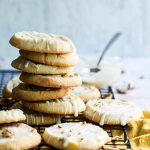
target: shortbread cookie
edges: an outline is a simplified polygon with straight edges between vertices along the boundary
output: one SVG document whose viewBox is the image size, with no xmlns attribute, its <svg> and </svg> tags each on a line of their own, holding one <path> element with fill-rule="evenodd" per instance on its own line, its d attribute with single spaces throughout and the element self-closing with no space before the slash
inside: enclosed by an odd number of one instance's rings
<svg viewBox="0 0 150 150">
<path fill-rule="evenodd" d="M 71 95 L 66 96 L 62 98 L 48 101 L 44 102 L 24 102 L 23 105 L 27 109 L 28 109 L 40 112 L 52 114 L 74 114 L 74 116 L 78 116 L 78 113 L 83 112 L 85 109 L 85 105 L 83 101 L 83 100 L 76 96 L 71 94 Z"/>
<path fill-rule="evenodd" d="M 65 74 L 71 72 L 73 68 L 71 67 L 60 67 L 47 65 L 36 63 L 26 59 L 27 58 L 24 58 L 21 56 L 19 57 L 13 61 L 12 60 L 12 65 L 11 63 L 12 67 L 13 67 L 22 71 L 25 72 L 37 74 Z"/>
<path fill-rule="evenodd" d="M 42 33 L 34 32 L 18 32 L 14 34 L 10 40 L 10 44 L 15 47 L 21 49 L 28 51 L 32 51 L 44 53 L 52 53 L 56 54 L 67 53 L 75 52 L 76 50 L 75 46 L 74 45 L 71 40 L 67 37 L 63 35 L 58 35 Z"/>
<path fill-rule="evenodd" d="M 22 121 L 26 119 L 25 115 L 24 115 L 22 110 L 18 109 L 13 109 L 11 110 L 1 110 L 0 113 L 0 124 L 9 123 L 13 122 L 17 122 Z"/>
<path fill-rule="evenodd" d="M 116 100 L 108 99 L 99 99 L 97 100 L 89 101 L 86 105 L 86 110 L 84 113 L 85 117 L 90 120 L 98 123 L 101 125 L 107 124 L 112 125 L 125 125 L 132 120 L 140 119 L 143 115 L 142 111 L 135 105 L 132 103 L 126 100 L 122 100 L 114 99 Z"/>
<path fill-rule="evenodd" d="M 25 123 L 27 123 L 29 125 L 49 125 L 54 124 L 60 122 L 61 122 L 62 115 L 48 114 L 41 113 L 30 111 L 25 111 L 26 118 Z"/>
<path fill-rule="evenodd" d="M 67 67 L 74 66 L 76 65 L 78 60 L 78 56 L 74 53 L 62 54 L 52 54 L 44 53 L 34 52 L 30 52 L 23 50 L 21 50 L 19 51 L 21 56 L 25 57 L 25 58 L 30 60 L 36 62 L 49 65 L 54 66 Z"/>
<path fill-rule="evenodd" d="M 100 97 L 100 93 L 98 89 L 94 86 L 89 85 L 85 84 L 81 85 L 83 86 L 72 88 L 72 92 L 77 95 L 81 97 L 79 98 L 82 98 L 85 103 L 89 100 L 96 99 L 98 99 Z"/>
<path fill-rule="evenodd" d="M 58 149 L 73 150 L 96 150 L 100 149 L 103 145 L 110 141 L 110 138 L 106 131 L 105 131 L 101 128 L 95 125 L 86 123 L 78 122 L 80 123 L 64 123 L 55 125 L 45 129 L 43 136 L 44 141 L 49 145 L 50 145 Z"/>
<path fill-rule="evenodd" d="M 9 81 L 8 82 L 4 87 L 2 93 L 4 98 L 11 99 L 12 97 L 12 89 L 16 87 L 20 82 L 21 84 L 21 81 L 19 79 L 19 75 L 16 76 Z"/>
<path fill-rule="evenodd" d="M 60 98 L 68 94 L 69 90 L 68 88 L 62 88 L 58 89 L 52 88 L 47 88 L 35 86 L 26 84 L 20 83 L 18 86 L 13 89 L 12 94 L 12 98 L 16 100 L 33 101 L 42 101 L 47 100 Z"/>
<path fill-rule="evenodd" d="M 16 123 L 14 124 L 4 125 L 0 127 L 0 150 L 23 150 L 32 148 L 36 146 L 41 143 L 41 138 L 40 134 L 37 133 L 36 129 L 33 128 L 25 124 L 21 123 Z"/>
<path fill-rule="evenodd" d="M 79 75 L 75 73 L 72 73 L 64 75 L 38 75 L 27 73 L 22 73 L 20 77 L 20 80 L 24 82 L 25 83 L 39 86 L 43 87 L 47 87 L 62 88 L 73 87 L 80 86 L 82 83 L 82 81 Z"/>
<path fill-rule="evenodd" d="M 61 121 L 61 118 L 64 116 L 60 115 L 48 114 L 36 112 L 29 110 L 25 109 L 22 104 L 22 102 L 19 102 L 15 103 L 12 107 L 12 108 L 24 110 L 23 111 L 26 117 L 26 120 L 23 122 L 29 125 L 48 125 L 57 123 Z"/>
</svg>

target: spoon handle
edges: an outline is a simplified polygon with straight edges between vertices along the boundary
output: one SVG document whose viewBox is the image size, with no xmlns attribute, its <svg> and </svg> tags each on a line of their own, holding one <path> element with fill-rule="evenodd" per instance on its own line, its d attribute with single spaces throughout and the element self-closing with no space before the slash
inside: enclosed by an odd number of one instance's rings
<svg viewBox="0 0 150 150">
<path fill-rule="evenodd" d="M 97 63 L 97 65 L 98 67 L 105 54 L 110 47 L 118 38 L 121 34 L 121 32 L 117 32 L 110 40 L 107 44 L 102 52 L 102 53 Z"/>
</svg>

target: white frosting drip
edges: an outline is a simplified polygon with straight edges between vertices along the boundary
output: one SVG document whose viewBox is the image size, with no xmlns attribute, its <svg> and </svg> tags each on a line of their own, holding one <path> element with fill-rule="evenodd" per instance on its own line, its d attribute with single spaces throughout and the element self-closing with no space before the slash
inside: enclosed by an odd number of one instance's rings
<svg viewBox="0 0 150 150">
<path fill-rule="evenodd" d="M 73 143 L 78 143 L 78 148 L 79 150 L 83 148 L 83 147 L 87 141 L 91 143 L 92 142 L 96 143 L 94 142 L 101 143 L 104 139 L 106 142 L 110 140 L 109 136 L 108 136 L 107 132 L 106 132 L 101 128 L 97 126 L 91 124 L 83 123 L 79 122 L 81 123 L 65 123 L 57 125 L 51 126 L 53 127 L 46 128 L 44 134 L 47 133 L 55 137 L 57 136 L 58 138 L 63 139 L 63 144 L 64 148 L 68 148 L 67 147 L 70 142 Z"/>
<path fill-rule="evenodd" d="M 18 75 L 16 76 L 6 84 L 6 87 L 9 92 L 12 93 L 12 89 L 19 85 L 19 83 L 22 81 L 19 80 L 19 76 Z"/>
<path fill-rule="evenodd" d="M 19 109 L 13 109 L 11 110 L 4 110 L 0 111 L 0 117 L 4 117 L 9 118 L 10 117 L 15 118 L 19 118 L 23 116 L 24 117 L 23 113 L 24 112 Z"/>
<path fill-rule="evenodd" d="M 104 125 L 105 124 L 105 120 L 106 116 L 108 113 L 106 112 L 105 111 L 101 117 L 99 125 L 100 123 L 100 125 Z"/>
<path fill-rule="evenodd" d="M 142 112 L 138 107 L 131 103 L 127 101 L 123 100 L 118 100 L 104 99 L 101 99 L 97 100 L 90 101 L 87 103 L 87 107 L 91 107 L 96 112 L 93 115 L 92 120 L 94 120 L 96 113 L 99 114 L 100 114 L 100 118 L 99 123 L 101 125 L 108 124 L 106 123 L 112 120 L 117 121 L 117 123 L 121 122 L 121 125 L 126 125 L 127 122 L 133 118 L 138 118 L 142 117 Z M 87 109 L 86 113 L 89 113 Z"/>
<path fill-rule="evenodd" d="M 47 112 L 44 109 L 44 108 L 47 109 L 48 113 L 52 113 L 57 114 L 57 113 L 62 114 L 74 114 L 74 116 L 78 116 L 79 111 L 80 112 L 83 112 L 85 109 L 85 105 L 82 99 L 77 96 L 76 96 L 72 94 L 65 96 L 62 98 L 48 101 L 42 102 L 34 102 L 32 106 L 31 106 L 29 102 L 25 102 L 24 105 L 26 107 L 29 109 L 33 110 L 37 110 L 39 106 L 40 107 L 45 107 L 40 110 L 43 112 Z M 35 106 L 35 108 L 32 107 Z"/>
<path fill-rule="evenodd" d="M 77 117 L 78 115 L 78 109 L 77 104 L 75 99 L 71 99 L 71 97 L 69 100 L 73 107 L 74 112 L 74 116 Z"/>
</svg>

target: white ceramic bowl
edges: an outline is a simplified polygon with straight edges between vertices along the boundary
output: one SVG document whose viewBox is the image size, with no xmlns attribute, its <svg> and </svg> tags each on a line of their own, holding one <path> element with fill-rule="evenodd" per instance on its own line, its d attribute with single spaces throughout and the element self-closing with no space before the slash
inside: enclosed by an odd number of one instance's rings
<svg viewBox="0 0 150 150">
<path fill-rule="evenodd" d="M 99 88 L 104 88 L 109 86 L 116 82 L 121 72 L 122 68 L 122 62 L 120 58 L 118 57 L 109 57 L 111 58 L 104 59 L 101 63 L 99 67 L 100 71 L 96 73 L 90 73 L 89 67 L 83 67 L 82 69 L 80 68 L 79 74 L 81 75 L 82 79 L 83 82 L 86 83 L 94 85 Z"/>
</svg>

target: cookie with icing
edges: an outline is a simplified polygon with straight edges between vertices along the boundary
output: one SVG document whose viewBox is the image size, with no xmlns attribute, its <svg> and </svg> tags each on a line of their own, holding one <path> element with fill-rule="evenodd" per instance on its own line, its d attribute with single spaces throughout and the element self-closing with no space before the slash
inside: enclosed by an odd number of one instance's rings
<svg viewBox="0 0 150 150">
<path fill-rule="evenodd" d="M 82 98 L 85 103 L 90 100 L 97 99 L 100 97 L 100 91 L 94 86 L 86 84 L 82 84 L 81 86 L 72 88 L 72 93 L 75 93 L 73 94 L 80 96 L 78 97 Z"/>
<path fill-rule="evenodd" d="M 44 101 L 54 99 L 60 98 L 68 94 L 69 93 L 69 89 L 67 88 L 50 88 L 35 86 L 22 83 L 19 84 L 19 85 L 12 90 L 12 98 L 15 100 L 32 101 Z"/>
<path fill-rule="evenodd" d="M 21 81 L 19 79 L 19 75 L 18 75 L 14 77 L 10 80 L 8 82 L 4 87 L 2 91 L 3 97 L 7 99 L 11 99 L 12 97 L 12 89 L 19 85 L 20 82 L 21 84 Z"/>
<path fill-rule="evenodd" d="M 63 54 L 54 54 L 44 53 L 34 52 L 30 52 L 23 50 L 18 51 L 20 52 L 20 55 L 27 59 L 31 60 L 32 61 L 44 64 L 53 66 L 68 67 L 74 66 L 76 65 L 78 61 L 78 57 L 77 54 L 73 53 Z"/>
<path fill-rule="evenodd" d="M 52 66 L 38 63 L 34 62 L 33 62 L 21 56 L 20 55 L 17 59 L 13 60 L 11 64 L 12 66 L 13 67 L 24 72 L 36 74 L 64 74 L 69 73 L 71 72 L 73 68 L 71 67 L 64 67 Z"/>
<path fill-rule="evenodd" d="M 50 34 L 35 32 L 34 31 L 30 32 L 25 31 L 23 32 L 18 32 L 13 35 L 10 40 L 10 44 L 15 47 L 21 49 L 28 51 L 33 51 L 43 53 L 61 54 L 66 53 L 76 52 L 76 49 L 72 41 L 67 37 L 63 35 L 58 35 Z"/>
<path fill-rule="evenodd" d="M 25 117 L 26 115 L 26 120 L 23 122 L 29 125 L 47 125 L 54 124 L 60 122 L 61 122 L 61 118 L 64 116 L 60 115 L 50 114 L 41 113 L 25 109 L 22 104 L 22 102 L 18 102 L 16 103 L 11 107 L 14 108 L 21 109 L 24 113 Z"/>
<path fill-rule="evenodd" d="M 58 149 L 75 150 L 96 150 L 100 149 L 103 145 L 110 141 L 110 137 L 108 136 L 107 132 L 98 126 L 92 124 L 79 122 L 80 123 L 64 123 L 55 125 L 45 129 L 43 136 L 44 141 L 49 145 L 50 145 Z"/>
<path fill-rule="evenodd" d="M 98 99 L 91 101 L 87 102 L 86 107 L 86 111 L 84 112 L 84 116 L 88 119 L 92 121 L 100 124 L 101 125 L 107 124 L 112 125 L 125 125 L 131 121 L 139 119 L 144 116 L 143 115 L 142 110 L 141 110 L 134 104 L 129 101 L 125 100 L 121 100 L 117 99 L 114 100 L 110 99 Z"/>
<path fill-rule="evenodd" d="M 41 75 L 26 73 L 22 72 L 20 78 L 21 81 L 27 84 L 38 85 L 36 86 L 47 87 L 60 88 L 64 88 L 80 86 L 82 83 L 82 81 L 80 77 L 77 73 L 73 73 L 62 75 Z"/>
<path fill-rule="evenodd" d="M 48 101 L 40 102 L 25 102 L 24 100 L 23 105 L 26 109 L 27 109 L 35 111 L 40 112 L 51 114 L 60 114 L 64 115 L 69 114 L 74 114 L 74 116 L 78 116 L 78 114 L 84 111 L 85 111 L 85 105 L 82 99 L 77 96 L 73 95 L 74 94 L 70 94 L 61 98 Z"/>
<path fill-rule="evenodd" d="M 9 110 L 1 110 L 0 113 L 0 124 L 2 124 L 16 122 L 22 121 L 26 119 L 26 117 L 23 112 L 22 110 L 18 109 L 13 109 Z"/>
<path fill-rule="evenodd" d="M 40 144 L 41 140 L 41 138 L 40 134 L 37 133 L 36 129 L 33 128 L 25 124 L 21 123 L 13 123 L 15 124 L 3 125 L 0 128 L 0 150 L 17 150 L 30 149 Z"/>
</svg>

